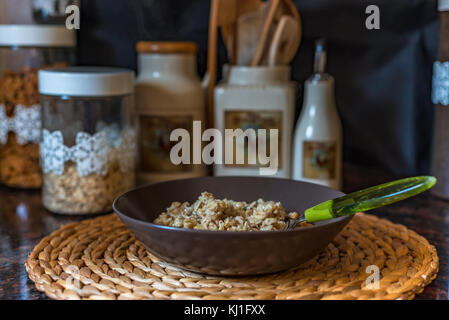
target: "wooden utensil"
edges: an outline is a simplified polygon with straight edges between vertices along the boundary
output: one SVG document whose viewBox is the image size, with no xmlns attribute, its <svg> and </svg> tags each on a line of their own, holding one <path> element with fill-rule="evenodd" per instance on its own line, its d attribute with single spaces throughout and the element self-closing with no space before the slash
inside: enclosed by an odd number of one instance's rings
<svg viewBox="0 0 449 320">
<path fill-rule="evenodd" d="M 239 0 L 237 7 L 237 18 L 247 13 L 252 12 L 258 11 L 264 4 L 265 3 L 260 0 Z M 233 51 L 231 47 L 234 39 L 230 39 L 236 36 L 232 34 L 232 29 L 230 25 L 226 26 L 227 25 L 223 25 L 222 27 L 221 25 L 221 35 L 223 38 L 223 40 L 226 45 L 228 49 L 228 53 Z"/>
<path fill-rule="evenodd" d="M 300 34 L 299 27 L 297 22 L 292 16 L 284 15 L 280 20 L 277 27 L 272 41 L 269 49 L 268 60 L 268 66 L 285 65 L 289 64 L 295 55 L 298 49 L 300 42 Z"/>
<path fill-rule="evenodd" d="M 302 36 L 302 21 L 298 10 L 294 3 L 290 0 L 283 0 L 284 8 L 284 14 L 287 14 L 292 16 L 296 21 L 298 25 L 298 29 L 299 33 L 298 36 L 301 42 Z"/>
<path fill-rule="evenodd" d="M 298 23 L 300 26 L 301 28 L 301 21 L 300 16 L 298 10 L 295 5 L 291 0 L 283 0 L 284 12 L 282 13 L 291 15 Z"/>
<path fill-rule="evenodd" d="M 259 10 L 255 11 L 248 12 L 238 17 L 237 22 L 238 36 L 237 42 L 237 46 L 236 55 L 237 53 L 236 64 L 239 65 L 250 65 L 252 59 L 256 48 L 260 31 L 261 26 L 263 22 L 264 7 L 262 6 Z M 229 41 L 232 40 L 230 36 Z"/>
<path fill-rule="evenodd" d="M 281 8 L 281 0 L 269 0 L 267 6 L 267 14 L 265 18 L 261 33 L 258 42 L 253 58 L 251 62 L 251 66 L 255 66 L 260 65 L 262 59 L 267 47 L 268 47 L 269 37 L 270 28 L 272 27 L 276 14 Z"/>
<path fill-rule="evenodd" d="M 237 0 L 211 0 L 211 5 L 209 22 L 208 47 L 208 56 L 207 60 L 208 74 L 208 81 L 207 88 L 208 101 L 207 116 L 208 120 L 207 127 L 212 128 L 214 124 L 213 117 L 214 110 L 213 105 L 213 96 L 217 73 L 217 45 L 218 27 L 223 26 L 231 26 L 231 32 L 234 32 L 231 25 L 235 25 L 237 14 Z M 233 50 L 237 49 L 235 45 Z"/>
</svg>

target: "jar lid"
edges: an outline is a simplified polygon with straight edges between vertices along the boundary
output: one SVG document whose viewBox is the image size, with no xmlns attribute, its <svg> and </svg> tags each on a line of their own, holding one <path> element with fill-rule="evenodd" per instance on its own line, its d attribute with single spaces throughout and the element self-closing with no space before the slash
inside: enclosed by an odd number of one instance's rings
<svg viewBox="0 0 449 320">
<path fill-rule="evenodd" d="M 136 44 L 136 49 L 138 53 L 157 53 L 161 54 L 180 53 L 197 53 L 197 45 L 192 42 L 161 42 L 145 41 L 141 41 Z"/>
<path fill-rule="evenodd" d="M 134 71 L 127 69 L 104 67 L 70 67 L 66 68 L 39 70 L 39 92 L 45 95 L 89 97 L 112 96 L 133 94 L 134 90 Z"/>
<path fill-rule="evenodd" d="M 33 25 L 0 25 L 0 46 L 14 46 L 37 47 L 74 47 L 76 44 L 76 34 L 75 30 L 68 30 L 65 26 L 55 25 Z"/>
<path fill-rule="evenodd" d="M 441 11 L 449 11 L 449 0 L 438 0 L 438 10 Z"/>
</svg>

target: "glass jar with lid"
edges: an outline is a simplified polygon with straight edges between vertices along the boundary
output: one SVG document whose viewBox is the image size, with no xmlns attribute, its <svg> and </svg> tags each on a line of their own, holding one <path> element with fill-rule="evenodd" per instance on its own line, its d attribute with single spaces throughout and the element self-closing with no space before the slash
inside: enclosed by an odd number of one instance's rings
<svg viewBox="0 0 449 320">
<path fill-rule="evenodd" d="M 73 63 L 76 40 L 76 32 L 67 29 L 63 26 L 15 25 L 0 25 L 0 183 L 11 187 L 26 188 L 40 188 L 42 181 L 41 169 L 39 163 L 40 113 L 40 102 L 38 88 L 38 70 L 61 66 L 65 66 Z"/>
<path fill-rule="evenodd" d="M 131 70 L 115 68 L 83 67 L 62 68 L 64 69 L 43 70 L 39 72 L 39 90 L 41 95 L 42 117 L 41 159 L 43 172 L 43 181 L 42 196 L 44 207 L 53 212 L 64 214 L 91 214 L 111 211 L 113 201 L 116 197 L 134 186 L 134 177 L 136 150 L 136 124 L 133 106 L 134 102 L 133 89 L 134 74 Z"/>
<path fill-rule="evenodd" d="M 139 120 L 139 162 L 138 179 L 139 183 L 149 183 L 167 180 L 205 176 L 206 168 L 202 163 L 174 164 L 171 160 L 170 155 L 171 149 L 177 142 L 170 141 L 171 132 L 176 129 L 185 129 L 193 138 L 193 121 L 199 121 L 203 122 L 205 117 L 204 96 L 202 86 L 196 70 L 196 58 L 197 46 L 191 42 L 154 42 L 142 41 L 137 44 L 138 60 L 138 75 L 135 88 L 136 104 Z"/>
</svg>

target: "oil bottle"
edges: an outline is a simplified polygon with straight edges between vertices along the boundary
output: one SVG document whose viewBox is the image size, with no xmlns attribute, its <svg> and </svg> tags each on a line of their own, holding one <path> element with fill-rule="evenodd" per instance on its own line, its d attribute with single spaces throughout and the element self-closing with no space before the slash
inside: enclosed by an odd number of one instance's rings
<svg viewBox="0 0 449 320">
<path fill-rule="evenodd" d="M 293 158 L 293 179 L 306 181 L 323 185 L 336 189 L 341 189 L 342 153 L 342 127 L 335 103 L 334 86 L 334 78 L 325 72 L 326 64 L 326 53 L 325 44 L 323 40 L 316 41 L 314 68 L 314 73 L 305 83 L 304 102 L 295 132 Z"/>
</svg>

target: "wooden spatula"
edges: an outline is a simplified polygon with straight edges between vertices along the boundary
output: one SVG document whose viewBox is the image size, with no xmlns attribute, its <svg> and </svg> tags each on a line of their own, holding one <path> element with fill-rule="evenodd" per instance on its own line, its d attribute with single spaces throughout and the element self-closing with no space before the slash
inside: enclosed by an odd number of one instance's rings
<svg viewBox="0 0 449 320">
<path fill-rule="evenodd" d="M 288 15 L 283 15 L 278 24 L 269 49 L 268 60 L 268 66 L 285 65 L 289 64 L 294 57 L 297 51 L 300 44 L 300 34 L 299 27 L 297 21 L 293 17 Z"/>
<path fill-rule="evenodd" d="M 236 60 L 232 56 L 232 52 L 237 52 L 237 48 L 232 48 L 233 44 L 237 44 L 239 39 L 235 39 L 239 36 L 236 30 L 232 30 L 232 25 L 221 25 L 221 32 L 223 40 L 227 47 L 228 51 L 228 55 L 230 56 L 230 60 Z M 255 12 L 259 10 L 265 3 L 260 0 L 239 0 L 237 4 L 237 19 L 241 16 L 251 12 Z"/>
<path fill-rule="evenodd" d="M 253 58 L 251 62 L 251 66 L 255 66 L 260 65 L 264 54 L 267 49 L 269 41 L 269 36 L 270 28 L 272 28 L 276 14 L 282 9 L 281 4 L 281 0 L 269 0 L 267 6 L 267 12 L 262 29 L 255 52 Z"/>
<path fill-rule="evenodd" d="M 208 120 L 207 127 L 212 128 L 214 124 L 214 108 L 213 104 L 214 100 L 214 90 L 217 74 L 217 45 L 218 27 L 223 26 L 230 26 L 235 25 L 237 14 L 237 0 L 211 0 L 211 5 L 209 23 L 208 48 L 208 56 L 207 61 L 208 75 L 209 82 L 207 86 L 208 103 L 207 116 Z M 233 50 L 237 50 L 235 45 Z"/>
<path fill-rule="evenodd" d="M 301 27 L 301 21 L 300 16 L 298 10 L 295 5 L 291 0 L 283 0 L 283 4 L 284 8 L 283 14 L 287 14 L 292 16 L 295 20 L 297 20 L 298 23 Z"/>
<path fill-rule="evenodd" d="M 242 15 L 238 18 L 238 46 L 236 64 L 239 65 L 249 66 L 251 63 L 257 45 L 261 27 L 263 23 L 264 13 L 264 7 L 262 6 L 259 10 L 246 13 Z"/>
</svg>

